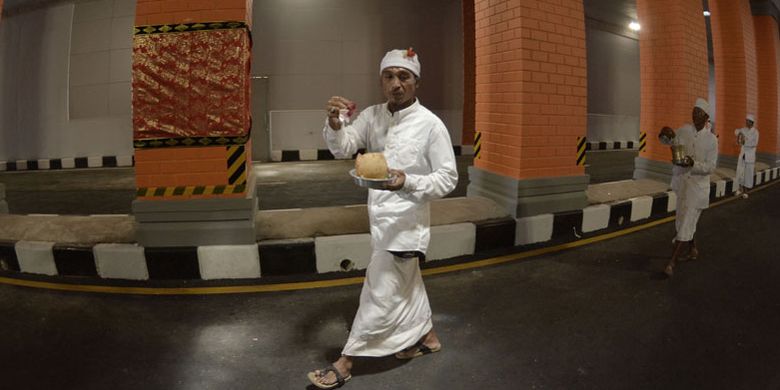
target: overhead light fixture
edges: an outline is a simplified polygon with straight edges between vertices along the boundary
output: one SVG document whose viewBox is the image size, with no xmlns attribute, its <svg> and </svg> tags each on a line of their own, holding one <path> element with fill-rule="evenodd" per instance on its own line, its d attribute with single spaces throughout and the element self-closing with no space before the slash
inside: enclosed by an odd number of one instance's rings
<svg viewBox="0 0 780 390">
<path fill-rule="evenodd" d="M 710 11 L 706 10 L 704 12 L 703 10 L 703 14 L 705 17 L 709 17 L 711 15 Z"/>
<path fill-rule="evenodd" d="M 629 29 L 633 30 L 634 31 L 639 31 L 641 27 L 639 23 L 634 21 L 632 21 L 629 25 Z"/>
</svg>

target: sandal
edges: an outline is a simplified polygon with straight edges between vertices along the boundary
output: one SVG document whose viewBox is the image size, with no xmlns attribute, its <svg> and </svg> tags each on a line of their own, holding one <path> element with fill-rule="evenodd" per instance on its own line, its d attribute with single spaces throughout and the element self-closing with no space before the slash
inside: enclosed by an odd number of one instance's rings
<svg viewBox="0 0 780 390">
<path fill-rule="evenodd" d="M 674 272 L 674 266 L 670 265 L 667 265 L 663 271 L 666 276 L 670 278 L 673 276 Z"/>
<path fill-rule="evenodd" d="M 431 348 L 425 345 L 421 342 L 419 342 L 395 354 L 395 357 L 400 360 L 407 360 L 415 358 L 440 351 L 442 346 L 440 345 L 434 348 Z M 405 354 L 412 351 L 416 349 L 416 352 L 410 355 Z"/>
<path fill-rule="evenodd" d="M 347 376 L 342 376 L 339 372 L 333 365 L 323 369 L 313 371 L 308 373 L 307 376 L 313 385 L 319 388 L 324 389 L 331 389 L 336 388 L 342 386 L 352 378 L 351 374 L 345 375 Z M 322 383 L 318 380 L 331 372 L 335 373 L 336 382 L 330 383 Z"/>
</svg>

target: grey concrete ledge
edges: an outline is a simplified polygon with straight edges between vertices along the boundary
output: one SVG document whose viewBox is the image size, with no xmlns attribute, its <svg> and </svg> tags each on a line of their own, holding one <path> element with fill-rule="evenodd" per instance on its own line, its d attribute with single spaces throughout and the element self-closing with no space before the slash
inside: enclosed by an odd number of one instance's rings
<svg viewBox="0 0 780 390">
<path fill-rule="evenodd" d="M 145 248 L 132 242 L 133 217 L 128 215 L 100 216 L 0 215 L 0 276 L 29 275 L 46 278 L 78 276 L 81 282 L 89 282 L 84 276 L 105 283 L 115 280 L 135 281 L 139 283 L 159 281 L 204 281 L 245 279 L 254 284 L 276 276 L 288 278 L 337 277 L 339 272 L 360 271 L 366 267 L 370 256 L 370 242 L 365 205 L 314 210 L 284 210 L 258 213 L 259 221 L 269 214 L 274 218 L 291 218 L 310 219 L 311 226 L 299 226 L 300 234 L 277 230 L 250 245 L 206 245 L 182 248 Z M 477 198 L 454 198 L 434 202 L 431 244 L 426 258 L 427 266 L 435 266 L 437 261 L 466 262 L 497 251 L 518 251 L 576 241 L 613 231 L 620 230 L 672 215 L 676 207 L 676 195 L 667 191 L 589 206 L 579 209 L 510 219 L 493 201 Z M 711 183 L 710 201 L 732 197 L 735 190 L 734 181 L 718 178 Z M 760 187 L 779 180 L 780 167 L 756 172 L 756 186 Z M 89 237 L 80 234 L 100 227 L 104 234 L 106 225 L 113 234 Z M 331 226 L 338 219 L 347 219 L 355 222 Z M 314 236 L 287 238 L 304 233 Z M 307 211 L 318 217 L 305 217 Z"/>
</svg>

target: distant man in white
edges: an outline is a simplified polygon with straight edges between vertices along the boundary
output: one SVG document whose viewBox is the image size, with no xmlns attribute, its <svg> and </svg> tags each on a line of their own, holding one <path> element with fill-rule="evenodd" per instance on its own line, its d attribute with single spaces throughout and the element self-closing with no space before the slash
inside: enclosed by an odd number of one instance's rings
<svg viewBox="0 0 780 390">
<path fill-rule="evenodd" d="M 673 274 L 675 267 L 682 250 L 683 244 L 687 244 L 688 248 L 687 258 L 692 260 L 698 258 L 698 251 L 694 238 L 698 221 L 702 210 L 709 207 L 710 175 L 716 170 L 718 151 L 717 138 L 712 132 L 707 130 L 707 125 L 710 115 L 710 107 L 706 100 L 698 98 L 692 112 L 693 124 L 686 124 L 675 131 L 676 143 L 684 145 L 686 152 L 686 157 L 681 163 L 674 166 L 671 186 L 677 197 L 676 214 L 676 234 L 672 256 L 664 271 L 670 278 Z"/>
<path fill-rule="evenodd" d="M 752 114 L 746 115 L 746 127 L 735 130 L 738 144 L 741 145 L 741 151 L 738 160 L 735 182 L 738 183 L 739 187 L 736 194 L 748 199 L 747 189 L 753 188 L 754 183 L 756 150 L 759 140 L 759 133 L 758 129 L 754 127 L 755 122 L 755 118 Z"/>
<path fill-rule="evenodd" d="M 329 367 L 308 373 L 309 380 L 318 388 L 332 388 L 340 386 L 350 379 L 354 356 L 378 357 L 393 354 L 400 359 L 408 359 L 438 351 L 442 347 L 433 329 L 431 310 L 419 266 L 419 257 L 425 254 L 430 240 L 430 200 L 443 197 L 455 188 L 458 178 L 456 163 L 449 133 L 442 121 L 422 105 L 416 97 L 421 68 L 417 54 L 411 48 L 407 50 L 392 50 L 385 55 L 380 64 L 380 79 L 386 103 L 371 106 L 361 112 L 352 124 L 346 126 L 339 118 L 340 111 L 354 107 L 354 103 L 343 97 L 333 96 L 327 103 L 328 120 L 323 132 L 330 151 L 338 158 L 349 158 L 363 147 L 369 152 L 383 152 L 388 166 L 396 179 L 383 190 L 369 189 L 368 204 L 372 252 L 360 298 L 360 304 L 341 357 Z"/>
</svg>

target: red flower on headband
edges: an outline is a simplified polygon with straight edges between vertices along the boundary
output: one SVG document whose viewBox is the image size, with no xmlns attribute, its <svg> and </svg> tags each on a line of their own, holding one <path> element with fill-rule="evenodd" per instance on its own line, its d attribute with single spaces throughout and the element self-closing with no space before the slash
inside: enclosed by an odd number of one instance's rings
<svg viewBox="0 0 780 390">
<path fill-rule="evenodd" d="M 415 56 L 416 54 L 411 46 L 407 49 L 406 56 L 410 58 Z"/>
</svg>

